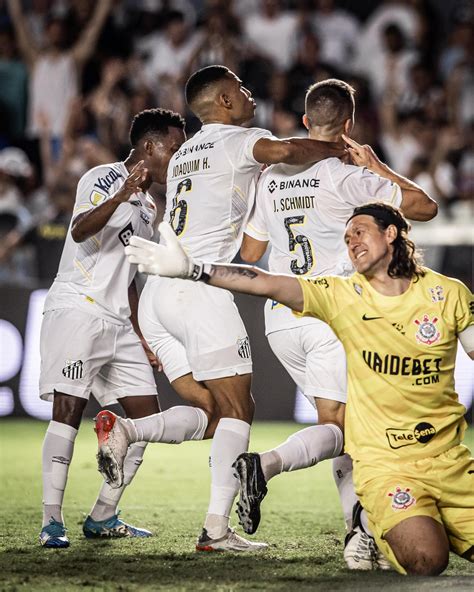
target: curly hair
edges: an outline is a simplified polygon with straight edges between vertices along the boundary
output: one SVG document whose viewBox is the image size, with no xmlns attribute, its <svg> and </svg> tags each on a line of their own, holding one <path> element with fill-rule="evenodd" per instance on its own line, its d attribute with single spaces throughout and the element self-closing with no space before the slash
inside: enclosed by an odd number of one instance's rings
<svg viewBox="0 0 474 592">
<path fill-rule="evenodd" d="M 169 127 L 175 127 L 184 130 L 185 126 L 185 121 L 179 114 L 169 110 L 160 108 L 155 108 L 142 111 L 135 115 L 132 121 L 129 136 L 132 147 L 136 147 L 137 143 L 145 136 L 162 135 L 167 135 Z"/>
<path fill-rule="evenodd" d="M 400 210 L 386 203 L 377 202 L 363 205 L 355 208 L 352 215 L 347 222 L 356 216 L 361 215 L 369 215 L 373 217 L 380 231 L 385 231 L 390 225 L 394 225 L 397 229 L 397 235 L 392 244 L 393 250 L 393 254 L 387 272 L 390 277 L 395 278 L 405 277 L 418 279 L 426 274 L 422 266 L 422 255 L 416 248 L 415 243 L 408 238 L 408 233 L 411 227 Z"/>
</svg>

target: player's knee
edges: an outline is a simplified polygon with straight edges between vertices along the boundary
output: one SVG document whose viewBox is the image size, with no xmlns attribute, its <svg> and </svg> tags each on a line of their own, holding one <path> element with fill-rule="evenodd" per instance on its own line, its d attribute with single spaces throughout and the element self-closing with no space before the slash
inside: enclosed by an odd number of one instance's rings
<svg viewBox="0 0 474 592">
<path fill-rule="evenodd" d="M 54 396 L 52 420 L 69 425 L 77 429 L 81 423 L 82 415 L 87 403 L 87 400 L 82 398 L 63 394 L 55 391 Z"/>
<path fill-rule="evenodd" d="M 409 575 L 428 576 L 435 576 L 439 575 L 447 568 L 449 560 L 449 554 L 447 550 L 446 551 L 441 549 L 436 550 L 425 548 L 413 549 L 412 551 L 401 564 Z"/>
</svg>

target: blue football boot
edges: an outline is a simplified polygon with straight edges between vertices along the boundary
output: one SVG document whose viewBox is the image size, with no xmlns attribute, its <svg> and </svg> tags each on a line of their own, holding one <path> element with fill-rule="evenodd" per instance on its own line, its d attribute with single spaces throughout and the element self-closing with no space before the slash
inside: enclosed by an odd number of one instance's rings
<svg viewBox="0 0 474 592">
<path fill-rule="evenodd" d="M 67 548 L 70 544 L 66 534 L 67 529 L 65 528 L 63 523 L 58 522 L 51 518 L 48 525 L 42 528 L 39 536 L 39 540 L 42 546 L 46 548 Z"/>
<path fill-rule="evenodd" d="M 89 515 L 83 524 L 83 532 L 86 538 L 112 538 L 135 537 L 148 537 L 153 536 L 151 532 L 145 529 L 135 527 L 126 523 L 118 517 L 119 515 L 119 511 L 117 514 L 103 521 L 94 521 Z"/>
</svg>

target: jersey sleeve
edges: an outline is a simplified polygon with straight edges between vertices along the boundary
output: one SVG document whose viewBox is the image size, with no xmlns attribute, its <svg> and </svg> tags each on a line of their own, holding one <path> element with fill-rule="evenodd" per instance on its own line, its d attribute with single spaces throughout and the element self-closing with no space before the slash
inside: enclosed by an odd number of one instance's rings
<svg viewBox="0 0 474 592">
<path fill-rule="evenodd" d="M 321 276 L 310 278 L 297 278 L 303 291 L 304 303 L 304 307 L 302 313 L 294 313 L 298 316 L 311 316 L 316 317 L 330 324 L 331 320 L 336 316 L 337 312 L 336 295 L 339 278 L 332 276 Z"/>
<path fill-rule="evenodd" d="M 263 191 L 263 184 L 260 183 L 257 188 L 257 193 L 254 205 L 245 229 L 245 233 L 256 240 L 264 242 L 269 241 L 269 235 L 265 217 L 264 206 L 262 202 L 264 196 L 262 195 Z"/>
<path fill-rule="evenodd" d="M 342 197 L 347 202 L 355 207 L 371 202 L 378 201 L 387 203 L 397 208 L 401 206 L 402 200 L 402 194 L 399 185 L 374 173 L 365 167 L 359 167 L 351 165 L 346 165 L 342 164 L 335 169 L 330 171 L 336 193 Z"/>
<path fill-rule="evenodd" d="M 454 310 L 455 331 L 457 335 L 474 324 L 474 296 L 466 286 L 462 282 L 455 280 L 454 285 L 449 287 L 449 298 L 448 303 L 452 303 Z"/>
<path fill-rule="evenodd" d="M 77 215 L 93 209 L 105 201 L 109 197 L 106 192 L 97 187 L 96 183 L 103 173 L 103 167 L 96 167 L 83 175 L 79 181 L 76 193 L 76 199 L 73 214 L 73 218 Z"/>
<path fill-rule="evenodd" d="M 256 128 L 251 128 L 249 129 L 244 129 L 235 137 L 231 137 L 227 147 L 228 152 L 232 152 L 234 164 L 239 170 L 246 170 L 250 168 L 254 168 L 261 165 L 253 156 L 253 150 L 256 143 L 262 138 L 273 139 L 277 139 L 267 130 Z"/>
</svg>

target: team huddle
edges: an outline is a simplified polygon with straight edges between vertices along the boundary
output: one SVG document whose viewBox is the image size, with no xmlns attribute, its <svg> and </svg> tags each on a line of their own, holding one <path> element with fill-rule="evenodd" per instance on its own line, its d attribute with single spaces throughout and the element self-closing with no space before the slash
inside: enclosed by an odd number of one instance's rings
<svg viewBox="0 0 474 592">
<path fill-rule="evenodd" d="M 82 530 L 86 537 L 148 537 L 150 531 L 129 525 L 118 517 L 117 504 L 139 468 L 147 442 L 177 443 L 210 438 L 211 490 L 209 504 L 196 546 L 197 551 L 261 552 L 269 545 L 239 536 L 228 521 L 236 496 L 239 521 L 246 534 L 255 534 L 270 480 L 282 472 L 299 470 L 330 458 L 347 529 L 343 556 L 349 569 L 395 569 L 405 574 L 437 575 L 447 567 L 449 550 L 474 562 L 474 462 L 462 441 L 465 411 L 454 390 L 454 365 L 458 340 L 474 359 L 473 301 L 468 288 L 421 265 L 405 218 L 427 222 L 436 215 L 437 205 L 420 187 L 383 164 L 369 146 L 361 146 L 351 139 L 355 106 L 353 88 L 334 78 L 314 84 L 306 93 L 304 122 L 309 138 L 279 140 L 263 129 L 242 127 L 253 117 L 256 106 L 248 89 L 224 66 L 210 66 L 194 73 L 185 85 L 186 102 L 203 124 L 200 131 L 187 141 L 181 116 L 162 109 L 145 110 L 134 117 L 130 133 L 132 150 L 126 161 L 97 167 L 84 174 L 78 185 L 75 208 L 57 276 L 46 300 L 42 330 L 40 396 L 53 401 L 53 415 L 43 444 L 43 525 L 39 541 L 46 547 L 69 547 L 61 508 L 75 439 L 91 391 L 102 407 L 120 401 L 128 419 L 103 410 L 96 418 L 99 469 L 106 479 Z M 252 347 L 230 290 L 266 297 L 265 330 L 271 349 L 317 411 L 318 424 L 298 431 L 271 451 L 247 452 L 255 404 L 251 393 Z M 185 405 L 160 411 L 152 367 L 159 365 Z M 147 190 L 153 182 L 166 183 L 166 209 L 158 243 L 152 242 L 157 207 Z M 238 252 L 246 263 L 258 262 L 270 244 L 269 274 L 254 267 L 230 264 Z M 149 275 L 139 298 L 133 279 L 138 270 Z"/>
</svg>

